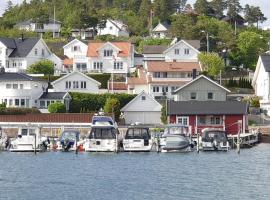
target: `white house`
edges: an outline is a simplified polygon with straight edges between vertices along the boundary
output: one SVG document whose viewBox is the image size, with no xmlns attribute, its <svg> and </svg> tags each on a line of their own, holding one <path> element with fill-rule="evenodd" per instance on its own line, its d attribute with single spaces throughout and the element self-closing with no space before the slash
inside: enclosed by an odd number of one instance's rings
<svg viewBox="0 0 270 200">
<path fill-rule="evenodd" d="M 122 21 L 118 20 L 107 19 L 106 23 L 104 27 L 99 27 L 98 30 L 98 35 L 109 35 L 107 34 L 113 35 L 118 37 L 121 36 L 125 37 L 129 37 L 129 33 L 127 27 Z"/>
<path fill-rule="evenodd" d="M 143 91 L 138 95 L 120 110 L 123 112 L 124 117 L 126 125 L 127 124 L 133 124 L 131 123 L 139 122 L 143 124 L 161 124 L 161 118 L 160 120 L 162 106 L 152 97 L 145 92 Z"/>
<path fill-rule="evenodd" d="M 0 66 L 4 67 L 6 72 L 24 72 L 27 68 L 29 66 L 41 60 L 46 59 L 50 59 L 51 54 L 52 54 L 48 47 L 42 38 L 27 38 L 21 37 L 20 39 L 6 38 L 0 38 Z"/>
<path fill-rule="evenodd" d="M 37 101 L 41 95 L 45 92 L 48 86 L 48 83 L 44 80 L 34 77 L 32 77 L 22 73 L 14 73 L 6 72 L 5 73 L 4 68 L 1 68 L 0 77 L 0 103 L 5 103 L 7 107 L 26 107 L 24 108 L 38 107 L 38 103 Z"/>
<path fill-rule="evenodd" d="M 129 71 L 134 65 L 134 45 L 129 42 L 89 42 L 88 47 L 87 56 L 88 58 L 87 69 L 89 72 L 93 72 L 110 73 L 126 75 Z"/>
<path fill-rule="evenodd" d="M 148 46 L 143 50 L 144 60 L 144 66 L 145 70 L 140 70 L 140 74 L 136 77 L 132 77 L 128 79 L 128 93 L 133 94 L 138 94 L 143 90 L 149 94 L 157 99 L 164 99 L 166 98 L 173 99 L 173 91 L 178 88 L 182 86 L 188 82 L 192 80 L 193 76 L 198 75 L 202 70 L 201 66 L 198 60 L 199 49 L 200 45 L 199 41 L 189 40 L 181 40 L 173 43 L 169 47 L 163 46 Z"/>
<path fill-rule="evenodd" d="M 47 22 L 42 24 L 39 24 L 30 20 L 25 21 L 17 23 L 14 27 L 15 28 L 20 29 L 18 30 L 23 30 L 36 32 L 41 34 L 49 32 L 54 33 L 54 37 L 58 37 L 60 36 L 61 26 L 61 22 L 53 19 L 49 18 Z"/>
<path fill-rule="evenodd" d="M 58 79 L 51 83 L 53 87 L 54 92 L 74 92 L 89 93 L 93 93 L 98 94 L 99 92 L 99 88 L 101 85 L 102 84 L 97 81 L 78 71 L 73 71 L 73 72 L 66 75 Z"/>
<path fill-rule="evenodd" d="M 255 95 L 261 97 L 260 103 L 260 107 L 264 110 L 267 111 L 267 115 L 269 115 L 270 117 L 270 54 L 268 53 L 266 54 L 260 55 L 258 60 L 255 72 L 253 77 L 252 84 L 253 87 L 255 91 Z"/>
<path fill-rule="evenodd" d="M 166 23 L 161 23 L 159 22 L 157 26 L 153 28 L 152 33 L 151 31 L 151 36 L 154 38 L 168 38 L 168 31 L 170 30 L 168 30 L 170 26 Z"/>
<path fill-rule="evenodd" d="M 68 111 L 70 106 L 70 102 L 72 98 L 68 92 L 44 92 L 40 97 L 38 100 L 38 106 L 39 110 L 43 113 L 48 113 L 48 109 L 49 105 L 56 102 L 60 102 L 64 104 L 65 104 L 66 108 L 67 112 Z"/>
<path fill-rule="evenodd" d="M 77 39 L 75 39 L 73 40 L 64 46 L 63 47 L 64 51 L 64 55 L 67 57 L 66 59 L 72 60 L 73 70 L 77 70 L 82 72 L 86 72 L 87 70 L 87 64 L 88 60 L 87 55 L 88 45 L 81 41 Z"/>
<path fill-rule="evenodd" d="M 88 28 L 84 29 L 72 29 L 71 32 L 71 36 L 75 38 L 80 38 L 84 40 L 89 39 L 93 39 L 96 34 L 97 36 L 97 32 L 96 29 L 92 28 Z"/>
<path fill-rule="evenodd" d="M 63 66 L 63 60 L 56 55 L 57 54 L 52 53 L 48 58 L 48 60 L 52 61 L 54 64 L 54 68 L 56 76 L 57 75 L 64 71 Z"/>
</svg>

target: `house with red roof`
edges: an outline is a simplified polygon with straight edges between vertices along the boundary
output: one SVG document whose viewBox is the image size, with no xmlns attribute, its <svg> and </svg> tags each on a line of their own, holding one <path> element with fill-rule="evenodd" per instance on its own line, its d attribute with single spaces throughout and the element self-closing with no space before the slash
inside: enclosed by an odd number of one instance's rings
<svg viewBox="0 0 270 200">
<path fill-rule="evenodd" d="M 201 65 L 198 60 L 198 57 L 200 45 L 199 41 L 195 40 L 173 40 L 173 42 L 170 46 L 160 45 L 159 46 L 155 45 L 146 45 L 143 50 L 144 59 L 144 63 L 143 68 L 137 68 L 137 77 L 132 77 L 127 80 L 128 88 L 128 92 L 132 94 L 137 94 L 144 90 L 146 92 L 156 99 L 163 99 L 167 98 L 172 99 L 174 90 L 180 87 L 189 82 L 202 71 Z"/>
</svg>

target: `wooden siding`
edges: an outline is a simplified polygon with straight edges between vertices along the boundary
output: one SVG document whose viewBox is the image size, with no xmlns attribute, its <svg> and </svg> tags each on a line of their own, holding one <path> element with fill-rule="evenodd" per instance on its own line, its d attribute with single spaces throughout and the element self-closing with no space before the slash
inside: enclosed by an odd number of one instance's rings
<svg viewBox="0 0 270 200">
<path fill-rule="evenodd" d="M 216 85 L 203 78 L 198 79 L 198 80 L 184 88 L 177 93 L 177 101 L 186 101 L 190 100 L 190 94 L 191 92 L 195 92 L 197 95 L 197 99 L 195 100 L 202 101 L 207 101 L 208 93 L 208 92 L 212 92 L 213 94 L 214 101 L 226 101 L 226 98 L 227 92 Z"/>
</svg>

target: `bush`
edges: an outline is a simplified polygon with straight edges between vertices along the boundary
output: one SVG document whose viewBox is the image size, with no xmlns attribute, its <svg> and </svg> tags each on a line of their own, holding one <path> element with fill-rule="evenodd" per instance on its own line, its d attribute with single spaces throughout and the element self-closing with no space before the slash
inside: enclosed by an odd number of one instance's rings
<svg viewBox="0 0 270 200">
<path fill-rule="evenodd" d="M 107 113 L 113 113 L 115 121 L 119 121 L 120 113 L 121 115 L 120 108 L 121 110 L 120 105 L 120 104 L 119 100 L 115 98 L 109 97 L 106 101 L 105 105 L 104 106 L 104 111 Z"/>
<path fill-rule="evenodd" d="M 43 74 L 47 75 L 50 74 L 54 74 L 54 63 L 52 61 L 48 60 L 43 60 L 39 61 L 31 65 L 27 68 L 27 72 L 29 73 L 36 74 Z"/>
<path fill-rule="evenodd" d="M 135 96 L 136 95 L 122 94 L 112 94 L 108 93 L 102 94 L 97 94 L 77 93 L 70 93 L 72 98 L 70 108 L 70 112 L 74 113 L 85 112 L 95 112 L 99 111 L 100 108 L 103 108 L 108 98 L 114 98 L 118 100 L 120 104 L 120 108 L 124 107 L 127 103 L 131 101 Z"/>
<path fill-rule="evenodd" d="M 60 102 L 57 102 L 50 104 L 48 108 L 48 111 L 51 113 L 64 113 L 66 112 L 66 108 L 64 104 Z"/>
<path fill-rule="evenodd" d="M 87 74 L 88 76 L 92 78 L 101 83 L 101 88 L 103 89 L 107 89 L 108 80 L 110 79 L 111 75 L 112 74 Z"/>
<path fill-rule="evenodd" d="M 30 113 L 33 114 L 38 114 L 41 112 L 38 109 L 34 108 L 10 108 L 0 107 L 0 114 L 3 115 L 22 115 Z"/>
</svg>

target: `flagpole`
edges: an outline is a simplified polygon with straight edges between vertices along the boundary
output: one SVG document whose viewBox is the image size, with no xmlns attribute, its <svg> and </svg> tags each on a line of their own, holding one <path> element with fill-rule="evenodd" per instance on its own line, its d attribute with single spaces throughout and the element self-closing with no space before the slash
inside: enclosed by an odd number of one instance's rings
<svg viewBox="0 0 270 200">
<path fill-rule="evenodd" d="M 53 32 L 53 38 L 55 38 L 55 4 L 54 6 L 54 19 Z"/>
</svg>

